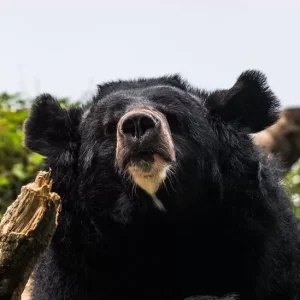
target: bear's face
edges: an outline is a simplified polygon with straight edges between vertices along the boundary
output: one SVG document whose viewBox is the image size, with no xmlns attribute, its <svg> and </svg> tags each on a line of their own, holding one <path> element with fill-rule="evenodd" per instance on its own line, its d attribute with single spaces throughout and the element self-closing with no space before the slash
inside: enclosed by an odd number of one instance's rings
<svg viewBox="0 0 300 300">
<path fill-rule="evenodd" d="M 111 160 L 111 168 L 115 168 L 120 176 L 130 175 L 132 181 L 154 198 L 157 192 L 169 174 L 177 171 L 177 165 L 183 165 L 192 158 L 197 160 L 196 153 L 207 152 L 216 141 L 216 136 L 210 126 L 206 116 L 207 110 L 195 96 L 179 89 L 169 86 L 153 86 L 151 87 L 143 87 L 133 90 L 124 90 L 113 92 L 96 102 L 85 115 L 82 121 L 80 133 L 84 140 L 83 146 L 85 150 L 91 144 L 94 148 L 93 155 L 89 156 L 85 153 L 82 157 L 87 166 L 92 163 L 92 157 L 98 156 L 99 161 L 107 159 Z"/>
<path fill-rule="evenodd" d="M 80 108 L 62 109 L 50 95 L 42 95 L 36 100 L 25 126 L 25 146 L 48 157 L 50 167 L 53 169 L 57 182 L 61 187 L 60 193 L 63 198 L 67 198 L 72 194 L 81 199 L 88 199 L 94 208 L 105 211 L 120 210 L 120 206 L 129 210 L 152 198 L 155 207 L 161 210 L 166 210 L 166 204 L 174 198 L 187 198 L 186 193 L 192 193 L 199 196 L 198 189 L 204 181 L 209 182 L 209 178 L 220 177 L 220 158 L 232 145 L 231 136 L 243 136 L 262 130 L 276 121 L 278 113 L 278 101 L 266 85 L 266 77 L 257 71 L 248 71 L 241 74 L 234 86 L 227 90 L 217 90 L 210 93 L 192 88 L 178 76 L 114 82 L 100 86 L 99 91 L 91 103 Z M 140 200 L 130 202 L 134 197 Z M 132 192 L 137 185 L 138 191 Z"/>
</svg>

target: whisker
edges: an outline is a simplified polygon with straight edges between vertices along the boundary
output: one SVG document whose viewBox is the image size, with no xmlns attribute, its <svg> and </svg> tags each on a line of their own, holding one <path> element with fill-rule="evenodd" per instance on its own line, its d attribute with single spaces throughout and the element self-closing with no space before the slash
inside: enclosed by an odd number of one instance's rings
<svg viewBox="0 0 300 300">
<path fill-rule="evenodd" d="M 176 192 L 176 190 L 173 185 L 173 179 L 177 180 L 175 166 L 173 165 L 171 165 L 168 170 L 167 172 L 167 176 L 166 179 L 168 179 L 170 183 L 171 187 L 174 192 Z"/>
</svg>

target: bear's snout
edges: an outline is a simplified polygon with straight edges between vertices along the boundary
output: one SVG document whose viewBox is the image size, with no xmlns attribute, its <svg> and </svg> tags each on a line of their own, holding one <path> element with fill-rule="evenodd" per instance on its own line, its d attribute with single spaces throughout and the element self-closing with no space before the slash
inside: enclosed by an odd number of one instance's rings
<svg viewBox="0 0 300 300">
<path fill-rule="evenodd" d="M 119 170 L 123 171 L 126 170 L 132 174 L 137 184 L 141 178 L 152 181 L 154 177 L 156 181 L 160 183 L 165 176 L 166 169 L 170 163 L 175 161 L 175 152 L 170 130 L 164 115 L 152 108 L 144 107 L 132 109 L 122 116 L 118 123 L 117 134 L 116 164 Z"/>
</svg>

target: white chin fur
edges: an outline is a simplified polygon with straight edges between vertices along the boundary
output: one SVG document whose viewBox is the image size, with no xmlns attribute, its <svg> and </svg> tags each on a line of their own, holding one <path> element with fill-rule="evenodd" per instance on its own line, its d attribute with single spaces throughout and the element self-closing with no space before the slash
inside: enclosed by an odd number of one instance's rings
<svg viewBox="0 0 300 300">
<path fill-rule="evenodd" d="M 152 198 L 156 207 L 161 210 L 165 210 L 165 208 L 162 202 L 156 197 L 156 193 L 161 185 L 163 183 L 167 176 L 168 165 L 164 164 L 163 166 L 154 167 L 154 172 L 149 175 L 138 171 L 135 168 L 129 167 L 129 171 L 131 174 L 134 181 L 137 185 L 148 193 Z"/>
</svg>

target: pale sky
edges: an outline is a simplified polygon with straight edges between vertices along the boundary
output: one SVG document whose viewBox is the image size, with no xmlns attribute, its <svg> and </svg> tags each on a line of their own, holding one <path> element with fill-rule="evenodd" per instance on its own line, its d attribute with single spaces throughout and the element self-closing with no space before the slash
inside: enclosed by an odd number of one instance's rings
<svg viewBox="0 0 300 300">
<path fill-rule="evenodd" d="M 294 0 L 135 0 L 53 0 L 49 1 L 33 0 L 0 0 L 0 71 L 0 92 L 4 91 L 13 93 L 19 91 L 30 98 L 41 92 L 48 92 L 59 97 L 69 97 L 74 100 L 81 99 L 87 91 L 95 91 L 96 84 L 107 80 L 155 76 L 173 73 L 179 73 L 194 85 L 209 89 L 230 87 L 242 71 L 255 68 L 264 72 L 267 76 L 270 85 L 282 102 L 283 107 L 300 106 L 299 80 L 300 62 L 300 0 Z"/>
</svg>

